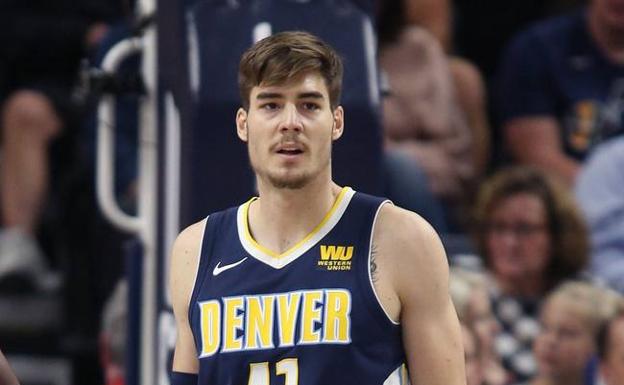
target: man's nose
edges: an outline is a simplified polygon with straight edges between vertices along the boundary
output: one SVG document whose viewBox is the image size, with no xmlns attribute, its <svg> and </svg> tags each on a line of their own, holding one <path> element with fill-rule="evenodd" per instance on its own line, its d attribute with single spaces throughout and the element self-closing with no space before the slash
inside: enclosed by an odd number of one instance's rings
<svg viewBox="0 0 624 385">
<path fill-rule="evenodd" d="M 303 128 L 302 120 L 298 110 L 295 105 L 287 104 L 284 108 L 282 118 L 280 122 L 280 131 L 290 130 L 301 131 Z"/>
</svg>

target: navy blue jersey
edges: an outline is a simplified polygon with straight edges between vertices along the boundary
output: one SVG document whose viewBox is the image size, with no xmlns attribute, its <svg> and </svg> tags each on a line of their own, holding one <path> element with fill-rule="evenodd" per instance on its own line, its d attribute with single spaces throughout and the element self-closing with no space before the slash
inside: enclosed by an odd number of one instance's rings
<svg viewBox="0 0 624 385">
<path fill-rule="evenodd" d="M 199 360 L 199 385 L 394 385 L 408 383 L 400 327 L 389 318 L 379 303 L 371 281 L 369 270 L 370 247 L 374 222 L 384 200 L 344 188 L 321 223 L 297 245 L 279 255 L 259 245 L 249 233 L 247 214 L 251 202 L 208 216 L 204 233 L 197 276 L 189 308 L 189 317 Z"/>
</svg>

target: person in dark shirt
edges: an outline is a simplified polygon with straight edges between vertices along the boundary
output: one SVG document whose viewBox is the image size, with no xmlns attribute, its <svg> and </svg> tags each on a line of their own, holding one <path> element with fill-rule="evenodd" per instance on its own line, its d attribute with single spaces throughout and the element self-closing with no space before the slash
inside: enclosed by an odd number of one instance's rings
<svg viewBox="0 0 624 385">
<path fill-rule="evenodd" d="M 591 0 L 587 8 L 541 22 L 520 33 L 509 46 L 502 64 L 497 92 L 498 114 L 501 120 L 504 139 L 512 157 L 516 162 L 533 165 L 558 176 L 572 185 L 579 170 L 579 166 L 597 144 L 624 131 L 624 108 L 621 101 L 624 94 L 624 11 L 620 2 L 609 0 Z"/>
</svg>

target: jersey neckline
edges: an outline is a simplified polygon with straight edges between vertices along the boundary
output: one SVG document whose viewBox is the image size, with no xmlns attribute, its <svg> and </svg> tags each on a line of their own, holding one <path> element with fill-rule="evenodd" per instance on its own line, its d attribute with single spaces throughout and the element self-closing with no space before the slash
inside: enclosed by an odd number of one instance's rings
<svg viewBox="0 0 624 385">
<path fill-rule="evenodd" d="M 273 251 L 259 244 L 252 236 L 249 228 L 248 215 L 250 204 L 258 198 L 254 197 L 240 206 L 237 211 L 237 227 L 239 239 L 243 247 L 247 253 L 256 259 L 276 269 L 280 269 L 287 265 L 309 250 L 332 230 L 342 217 L 352 198 L 355 193 L 355 191 L 349 187 L 345 186 L 338 195 L 333 205 L 319 224 L 308 234 L 303 239 L 281 254 Z"/>
</svg>

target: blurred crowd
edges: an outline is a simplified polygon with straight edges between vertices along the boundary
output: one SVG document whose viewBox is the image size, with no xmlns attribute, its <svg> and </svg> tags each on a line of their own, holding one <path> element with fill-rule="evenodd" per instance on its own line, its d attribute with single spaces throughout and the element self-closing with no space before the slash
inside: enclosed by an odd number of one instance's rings
<svg viewBox="0 0 624 385">
<path fill-rule="evenodd" d="M 438 231 L 447 247 L 451 267 L 450 292 L 462 324 L 468 385 L 554 384 L 624 385 L 624 134 L 624 1 L 620 0 L 481 0 L 384 0 L 366 9 L 374 14 L 378 39 L 378 60 L 382 90 L 383 164 L 387 177 L 386 195 L 399 205 L 423 215 Z M 0 298 L 58 299 L 60 320 L 48 332 L 3 324 L 0 315 L 0 347 L 7 356 L 56 352 L 72 361 L 74 383 L 123 384 L 125 327 L 124 303 L 128 290 L 123 281 L 123 246 L 128 237 L 109 226 L 96 208 L 93 190 L 94 107 L 99 95 L 80 81 L 82 67 L 98 65 L 106 48 L 136 26 L 133 0 L 86 0 L 78 1 L 8 0 L 0 3 Z M 124 167 L 116 190 L 127 211 L 135 209 L 134 169 Z M 119 138 L 118 155 L 130 159 L 136 155 L 135 116 L 127 114 L 128 137 Z M 135 104 L 137 95 L 126 95 L 126 106 Z M 40 337 L 51 338 L 42 351 Z"/>
<path fill-rule="evenodd" d="M 624 175 L 621 168 L 624 161 L 624 98 L 624 2 L 615 0 L 494 2 L 404 0 L 384 2 L 379 25 L 379 59 L 386 78 L 383 118 L 387 155 L 399 154 L 421 172 L 433 205 L 441 210 L 422 210 L 416 202 L 398 202 L 426 217 L 442 235 L 461 233 L 469 238 L 469 247 L 449 249 L 451 294 L 463 326 L 468 384 L 598 384 L 615 385 L 623 383 L 624 356 L 616 357 L 623 341 L 616 334 L 621 324 L 624 288 Z"/>
</svg>

